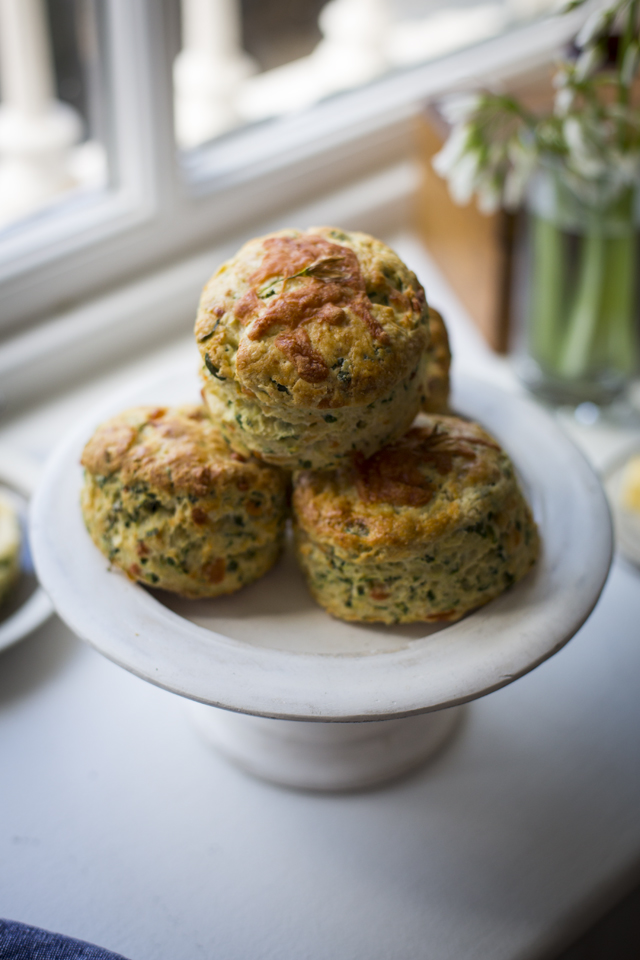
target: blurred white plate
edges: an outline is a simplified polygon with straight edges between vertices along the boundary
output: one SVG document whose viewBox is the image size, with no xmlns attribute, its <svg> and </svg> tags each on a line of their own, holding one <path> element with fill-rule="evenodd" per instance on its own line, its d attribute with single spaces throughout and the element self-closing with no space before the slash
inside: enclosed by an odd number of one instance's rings
<svg viewBox="0 0 640 960">
<path fill-rule="evenodd" d="M 43 623 L 53 612 L 53 605 L 43 589 L 38 585 L 31 555 L 27 518 L 28 500 L 36 481 L 37 466 L 12 454 L 0 452 L 0 491 L 12 504 L 18 515 L 22 533 L 21 570 L 18 579 L 0 606 L 0 651 L 23 639 Z"/>
</svg>

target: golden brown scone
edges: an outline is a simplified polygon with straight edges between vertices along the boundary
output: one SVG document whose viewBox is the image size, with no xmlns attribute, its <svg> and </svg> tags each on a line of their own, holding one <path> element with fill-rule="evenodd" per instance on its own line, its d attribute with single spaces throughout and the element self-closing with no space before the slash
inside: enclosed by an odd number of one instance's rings
<svg viewBox="0 0 640 960">
<path fill-rule="evenodd" d="M 449 412 L 449 402 L 451 354 L 447 330 L 441 314 L 432 307 L 429 307 L 430 344 L 428 350 L 425 399 L 422 404 L 422 411 L 429 413 L 441 413 L 445 414 Z"/>
<path fill-rule="evenodd" d="M 125 411 L 100 426 L 83 451 L 85 481 L 81 497 L 83 515 L 92 540 L 106 556 L 132 579 L 188 597 L 210 597 L 234 591 L 263 575 L 273 565 L 281 549 L 287 510 L 287 477 L 281 470 L 231 452 L 203 406 L 192 405 L 175 408 L 138 407 Z"/>
<path fill-rule="evenodd" d="M 367 235 L 324 227 L 302 232 L 290 229 L 250 241 L 212 277 L 202 293 L 195 331 L 203 362 L 204 397 L 212 416 L 234 449 L 289 468 L 336 465 L 355 450 L 369 455 L 408 428 L 421 404 L 425 387 L 429 321 L 424 292 L 418 280 L 389 247 Z"/>
<path fill-rule="evenodd" d="M 526 574 L 538 554 L 538 535 L 532 515 L 518 485 L 511 462 L 492 437 L 478 425 L 452 417 L 435 415 L 423 418 L 403 438 L 368 459 L 361 457 L 335 471 L 303 471 L 294 476 L 293 508 L 298 556 L 315 599 L 334 615 L 346 620 L 397 622 L 457 620 L 471 610 L 488 602 Z"/>
</svg>

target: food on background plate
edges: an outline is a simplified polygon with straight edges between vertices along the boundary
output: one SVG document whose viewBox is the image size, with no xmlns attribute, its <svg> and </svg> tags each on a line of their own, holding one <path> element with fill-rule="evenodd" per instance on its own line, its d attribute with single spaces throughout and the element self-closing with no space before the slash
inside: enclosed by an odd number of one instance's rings
<svg viewBox="0 0 640 960">
<path fill-rule="evenodd" d="M 324 227 L 303 232 L 290 229 L 250 241 L 215 273 L 203 290 L 194 333 L 202 356 L 203 395 L 210 412 L 232 447 L 243 455 L 252 452 L 268 462 L 292 469 L 337 466 L 356 452 L 368 457 L 391 440 L 400 437 L 410 426 L 425 397 L 429 336 L 429 314 L 422 285 L 390 248 L 368 235 Z"/>
<path fill-rule="evenodd" d="M 626 510 L 640 515 L 640 453 L 631 457 L 625 465 L 621 479 L 620 502 L 621 506 Z"/>
<path fill-rule="evenodd" d="M 494 598 L 525 575 L 536 560 L 539 548 L 537 529 L 530 510 L 522 494 L 508 456 L 481 426 L 451 416 L 424 416 L 405 436 L 367 459 L 362 456 L 334 471 L 301 471 L 294 476 L 293 504 L 297 554 L 314 598 L 332 614 L 344 620 L 395 622 L 453 621 Z"/>
<path fill-rule="evenodd" d="M 5 599 L 19 575 L 20 566 L 21 532 L 17 515 L 10 501 L 0 493 L 0 604 Z"/>
<path fill-rule="evenodd" d="M 287 509 L 288 476 L 277 468 L 231 451 L 203 406 L 189 405 L 176 408 L 138 407 L 127 410 L 101 425 L 87 444 L 81 459 L 86 472 L 81 498 L 83 515 L 91 538 L 108 559 L 134 580 L 188 597 L 211 597 L 232 592 L 264 575 L 276 561 L 282 546 Z"/>
</svg>

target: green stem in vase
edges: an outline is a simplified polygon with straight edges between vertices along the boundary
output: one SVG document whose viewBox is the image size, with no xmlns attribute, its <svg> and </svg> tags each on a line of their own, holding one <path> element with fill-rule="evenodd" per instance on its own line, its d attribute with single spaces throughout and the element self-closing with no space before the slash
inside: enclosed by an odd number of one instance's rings
<svg viewBox="0 0 640 960">
<path fill-rule="evenodd" d="M 569 379 L 580 379 L 587 376 L 594 363 L 605 272 L 606 240 L 600 225 L 592 223 L 581 242 L 580 259 L 578 267 L 577 287 L 569 317 L 568 330 L 558 366 L 559 375 Z"/>
<path fill-rule="evenodd" d="M 636 370 L 635 312 L 637 241 L 635 232 L 632 228 L 628 235 L 609 238 L 607 242 L 605 279 L 602 298 L 603 356 L 604 365 L 627 376 Z"/>
<path fill-rule="evenodd" d="M 564 259 L 564 240 L 562 232 L 554 223 L 541 217 L 533 216 L 533 274 L 531 280 L 531 312 L 530 321 L 531 353 L 545 369 L 553 369 L 557 360 L 558 344 L 562 329 L 562 314 Z"/>
</svg>

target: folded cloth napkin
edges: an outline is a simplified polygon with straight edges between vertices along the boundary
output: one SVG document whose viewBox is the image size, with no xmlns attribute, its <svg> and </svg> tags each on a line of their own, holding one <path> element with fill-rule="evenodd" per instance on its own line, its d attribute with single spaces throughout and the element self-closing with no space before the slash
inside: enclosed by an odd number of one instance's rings
<svg viewBox="0 0 640 960">
<path fill-rule="evenodd" d="M 13 921 L 0 919 L 0 960 L 126 960 L 120 956 L 95 945 Z"/>
</svg>

